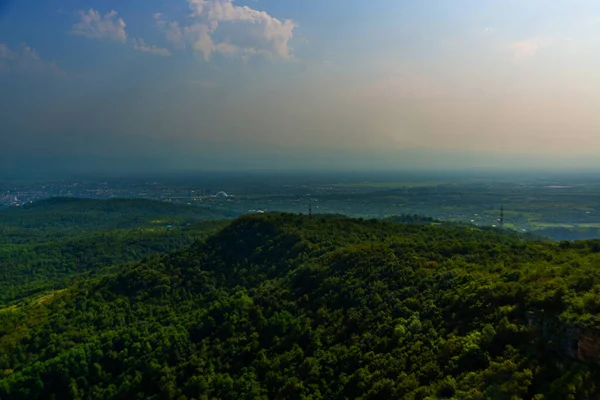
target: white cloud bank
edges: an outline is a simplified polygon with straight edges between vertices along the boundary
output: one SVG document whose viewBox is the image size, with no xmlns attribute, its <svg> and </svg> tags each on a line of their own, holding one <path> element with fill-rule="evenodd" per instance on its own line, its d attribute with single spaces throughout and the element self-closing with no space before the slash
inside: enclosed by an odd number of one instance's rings
<svg viewBox="0 0 600 400">
<path fill-rule="evenodd" d="M 293 58 L 289 43 L 297 26 L 292 20 L 281 21 L 264 11 L 259 11 L 246 6 L 236 6 L 233 0 L 187 0 L 192 13 L 189 17 L 193 22 L 183 25 L 177 22 L 164 20 L 161 14 L 154 15 L 159 28 L 163 31 L 167 38 L 176 48 L 181 49 L 188 47 L 203 54 L 205 60 L 209 60 L 213 53 L 218 53 L 230 56 L 246 57 L 257 54 L 261 54 L 270 58 L 289 59 Z"/>
<path fill-rule="evenodd" d="M 118 13 L 113 10 L 103 15 L 97 10 L 91 9 L 88 11 L 78 11 L 80 21 L 72 26 L 71 33 L 95 39 L 104 39 L 119 42 L 124 44 L 128 42 L 125 21 L 121 18 L 117 18 Z M 133 48 L 138 51 L 160 56 L 170 56 L 171 54 L 168 49 L 146 44 L 142 38 L 132 38 L 130 42 Z"/>
<path fill-rule="evenodd" d="M 112 10 L 103 16 L 97 11 L 91 8 L 89 11 L 78 11 L 80 22 L 73 25 L 70 33 L 96 39 L 104 39 L 111 40 L 123 43 L 126 43 L 127 39 L 127 35 L 125 30 L 126 24 L 122 18 L 117 18 L 117 12 Z"/>
<path fill-rule="evenodd" d="M 6 44 L 0 43 L 0 73 L 16 72 L 19 73 L 44 73 L 60 77 L 66 76 L 66 73 L 58 67 L 54 61 L 46 61 L 41 58 L 35 49 L 31 48 L 26 44 L 22 44 L 16 49 L 12 49 Z"/>
<path fill-rule="evenodd" d="M 169 50 L 164 48 L 160 48 L 154 45 L 147 45 L 142 39 L 138 39 L 132 38 L 132 47 L 136 50 L 147 53 L 160 56 L 165 56 L 167 57 L 171 55 Z"/>
</svg>

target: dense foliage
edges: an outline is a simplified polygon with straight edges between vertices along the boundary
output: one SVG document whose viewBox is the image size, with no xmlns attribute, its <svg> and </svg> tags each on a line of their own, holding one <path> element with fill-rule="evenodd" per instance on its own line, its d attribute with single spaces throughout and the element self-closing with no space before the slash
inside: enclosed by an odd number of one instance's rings
<svg viewBox="0 0 600 400">
<path fill-rule="evenodd" d="M 188 246 L 198 239 L 213 233 L 225 225 L 226 221 L 202 221 L 189 226 L 170 228 L 162 227 L 154 228 L 118 229 L 85 234 L 75 238 L 60 239 L 38 244 L 4 244 L 0 246 L 0 304 L 16 300 L 48 288 L 61 288 L 76 278 L 76 274 L 86 277 L 89 273 L 98 274 L 103 267 L 114 266 L 126 262 L 139 260 L 152 255 L 174 251 Z"/>
<path fill-rule="evenodd" d="M 134 199 L 115 199 L 106 201 L 70 198 L 53 198 L 19 207 L 0 210 L 0 305 L 46 289 L 60 289 L 73 280 L 77 269 L 84 275 L 89 272 L 98 273 L 101 268 L 137 260 L 156 254 L 169 252 L 186 247 L 199 238 L 205 237 L 223 227 L 227 222 L 214 219 L 221 215 L 218 211 L 154 201 Z"/>
<path fill-rule="evenodd" d="M 80 281 L 68 289 L 31 304 L 0 310 L 0 399 L 58 398 L 62 399 L 253 399 L 257 398 L 310 399 L 405 399 L 445 398 L 468 399 L 585 399 L 600 397 L 596 383 L 600 377 L 596 364 L 575 361 L 540 335 L 539 327 L 527 325 L 528 311 L 535 310 L 554 320 L 557 336 L 563 335 L 561 326 L 583 325 L 593 327 L 600 307 L 600 242 L 585 242 L 553 244 L 464 227 L 452 227 L 279 214 L 241 217 L 216 234 L 186 250 L 145 260 L 101 277 Z"/>
<path fill-rule="evenodd" d="M 0 243 L 22 244 L 29 243 L 38 243 L 56 239 L 60 237 L 77 237 L 84 233 L 89 233 L 103 230 L 128 229 L 152 226 L 159 227 L 184 225 L 202 220 L 222 219 L 230 216 L 226 211 L 213 208 L 204 208 L 143 199 L 121 199 L 99 200 L 72 198 L 51 198 L 22 206 L 0 209 Z"/>
</svg>

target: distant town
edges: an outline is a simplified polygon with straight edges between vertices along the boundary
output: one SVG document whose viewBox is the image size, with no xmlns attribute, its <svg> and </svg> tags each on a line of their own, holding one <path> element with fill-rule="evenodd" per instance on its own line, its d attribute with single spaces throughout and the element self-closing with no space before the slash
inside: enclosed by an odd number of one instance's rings
<svg viewBox="0 0 600 400">
<path fill-rule="evenodd" d="M 208 189 L 202 189 L 188 190 L 175 188 L 156 182 L 130 183 L 110 183 L 106 181 L 90 182 L 67 181 L 53 183 L 16 185 L 12 187 L 4 188 L 0 191 L 0 206 L 21 206 L 25 204 L 52 197 L 71 197 L 95 199 L 126 198 L 136 198 L 158 200 L 179 203 L 190 203 L 212 198 L 226 199 L 231 197 L 222 191 L 212 192 Z"/>
<path fill-rule="evenodd" d="M 72 197 L 92 199 L 129 198 L 147 199 L 201 207 L 219 209 L 222 215 L 233 217 L 249 213 L 280 211 L 301 214 L 311 212 L 315 214 L 328 213 L 367 218 L 383 218 L 395 215 L 419 215 L 441 220 L 467 223 L 477 226 L 502 227 L 523 232 L 533 232 L 559 239 L 582 239 L 600 236 L 600 184 L 595 180 L 545 180 L 524 182 L 510 181 L 489 181 L 461 179 L 450 180 L 428 179 L 391 181 L 387 176 L 368 180 L 347 178 L 343 179 L 333 176 L 247 175 L 207 176 L 200 178 L 184 178 L 157 180 L 147 179 L 81 180 L 10 182 L 0 183 L 0 207 L 18 207 L 51 197 Z"/>
</svg>

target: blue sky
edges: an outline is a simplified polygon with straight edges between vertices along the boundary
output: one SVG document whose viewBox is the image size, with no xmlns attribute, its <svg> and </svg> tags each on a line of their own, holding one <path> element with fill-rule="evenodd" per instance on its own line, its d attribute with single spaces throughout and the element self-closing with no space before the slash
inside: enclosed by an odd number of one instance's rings
<svg viewBox="0 0 600 400">
<path fill-rule="evenodd" d="M 600 149 L 600 45 L 600 2 L 588 0 L 469 1 L 327 0 L 283 1 L 279 0 L 53 1 L 2 1 L 0 7 L 0 86 L 0 145 L 5 151 L 2 168 L 116 168 L 295 168 L 307 165 L 346 168 L 401 168 L 405 166 L 550 167 L 600 167 L 596 155 Z"/>
</svg>

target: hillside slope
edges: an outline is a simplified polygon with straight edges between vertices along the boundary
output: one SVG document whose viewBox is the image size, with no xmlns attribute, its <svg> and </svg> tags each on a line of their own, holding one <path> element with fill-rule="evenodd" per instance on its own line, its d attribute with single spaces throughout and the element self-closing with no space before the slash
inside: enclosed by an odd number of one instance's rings
<svg viewBox="0 0 600 400">
<path fill-rule="evenodd" d="M 195 223 L 189 226 L 169 228 L 163 227 L 150 228 L 116 229 L 81 234 L 74 237 L 60 238 L 42 243 L 22 244 L 0 244 L 0 304 L 12 302 L 41 291 L 53 288 L 59 289 L 76 279 L 76 275 L 101 274 L 104 268 L 132 261 L 138 261 L 146 257 L 178 250 L 187 247 L 197 240 L 215 232 L 227 224 L 224 220 L 209 220 Z"/>
<path fill-rule="evenodd" d="M 595 316 L 600 310 L 600 256 L 594 243 L 555 244 L 525 241 L 517 237 L 469 229 L 399 224 L 379 221 L 268 214 L 239 218 L 218 233 L 184 251 L 144 261 L 98 279 L 82 281 L 67 290 L 22 309 L 0 310 L 0 370 L 5 371 L 0 383 L 0 398 L 137 399 L 337 399 L 446 398 L 469 399 L 579 399 L 599 397 L 595 352 L 571 354 L 560 346 L 577 326 L 595 328 Z M 546 321 L 543 325 L 531 320 L 531 311 Z"/>
<path fill-rule="evenodd" d="M 224 219 L 230 217 L 226 211 L 163 202 L 159 201 L 138 199 L 120 199 L 100 200 L 73 198 L 50 198 L 19 207 L 0 209 L 0 243 L 22 244 L 43 242 L 61 237 L 69 237 L 78 236 L 82 233 L 96 232 L 102 230 L 127 229 L 154 226 L 183 225 L 203 220 Z"/>
<path fill-rule="evenodd" d="M 43 290 L 55 288 L 59 289 L 72 280 L 77 270 L 81 273 L 88 271 L 97 272 L 104 267 L 141 259 L 148 256 L 180 249 L 188 246 L 196 240 L 220 229 L 227 222 L 215 219 L 225 216 L 221 211 L 149 200 L 127 199 L 98 200 L 69 198 L 51 198 L 23 206 L 0 210 L 0 305 L 8 303 Z"/>
</svg>

